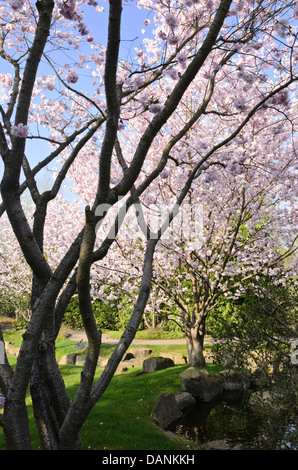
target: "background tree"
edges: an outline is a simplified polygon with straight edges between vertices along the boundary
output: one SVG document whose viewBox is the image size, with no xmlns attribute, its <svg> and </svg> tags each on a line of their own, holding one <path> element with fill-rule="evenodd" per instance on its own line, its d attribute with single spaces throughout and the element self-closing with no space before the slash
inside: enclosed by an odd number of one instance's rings
<svg viewBox="0 0 298 470">
<path fill-rule="evenodd" d="M 274 205 L 272 196 L 276 196 L 278 181 L 268 181 L 260 171 L 257 176 L 252 162 L 247 162 L 247 169 L 236 177 L 229 175 L 223 168 L 213 183 L 208 183 L 208 192 L 200 187 L 195 189 L 193 184 L 191 196 L 194 201 L 198 201 L 205 207 L 200 216 L 204 222 L 202 232 L 197 232 L 195 237 L 184 234 L 179 237 L 173 230 L 173 236 L 161 241 L 157 249 L 154 276 L 154 282 L 161 291 L 159 301 L 165 311 L 170 310 L 172 318 L 179 324 L 185 336 L 188 347 L 189 363 L 192 365 L 205 366 L 203 347 L 208 315 L 225 299 L 234 299 L 242 295 L 250 284 L 252 290 L 255 284 L 257 291 L 259 280 L 264 276 L 269 276 L 272 283 L 285 283 L 288 277 L 295 275 L 297 268 L 297 226 L 287 210 L 281 209 L 278 199 Z M 259 181 L 257 185 L 250 184 L 252 178 Z M 280 246 L 284 239 L 288 241 L 286 246 Z"/>
<path fill-rule="evenodd" d="M 59 2 L 51 0 L 7 0 L 0 5 L 1 27 L 0 54 L 5 71 L 1 73 L 1 83 L 4 94 L 1 107 L 0 150 L 4 166 L 1 188 L 2 205 L 24 257 L 32 273 L 31 302 L 32 315 L 22 343 L 15 370 L 7 362 L 0 366 L 0 382 L 5 404 L 2 421 L 8 449 L 30 449 L 30 439 L 25 398 L 29 382 L 35 416 L 43 449 L 80 449 L 79 432 L 89 413 L 105 391 L 123 355 L 134 338 L 150 293 L 154 252 L 160 236 L 147 239 L 142 262 L 142 276 L 137 299 L 127 326 L 100 378 L 94 383 L 94 375 L 101 344 L 101 334 L 94 319 L 90 289 L 91 267 L 113 250 L 115 237 L 108 237 L 97 245 L 96 230 L 106 215 L 103 207 L 115 205 L 120 198 L 127 197 L 125 211 L 142 196 L 149 198 L 151 189 L 169 162 L 180 175 L 179 192 L 167 203 L 181 205 L 195 179 L 203 172 L 203 165 L 241 133 L 243 127 L 270 120 L 279 124 L 280 106 L 291 105 L 291 87 L 297 79 L 295 72 L 296 59 L 295 2 L 262 1 L 236 2 L 229 0 L 167 4 L 145 0 L 138 4 L 153 15 L 154 29 L 137 49 L 135 58 L 129 62 L 119 57 L 122 4 L 121 0 L 110 0 L 107 43 L 101 46 L 88 32 L 82 10 L 95 9 L 100 23 L 101 7 L 93 0 Z M 79 298 L 80 311 L 88 339 L 88 354 L 78 389 L 71 403 L 55 358 L 55 342 L 65 310 L 76 288 Z M 56 200 L 67 177 L 72 181 L 72 188 L 87 205 L 75 235 L 71 234 L 54 265 L 49 262 L 45 249 L 46 221 L 51 226 L 58 223 L 49 216 L 49 205 Z M 55 162 L 51 188 L 41 192 L 37 179 L 39 171 Z M 35 207 L 33 217 L 29 221 L 21 201 L 21 194 L 28 187 Z M 217 138 L 198 144 L 198 139 L 207 134 L 212 126 Z M 196 146 L 194 153 L 186 141 L 193 128 Z M 295 141 L 288 139 L 285 144 L 294 149 Z M 182 154 L 186 165 L 179 164 Z M 195 110 L 189 105 L 196 99 Z M 70 209 L 65 200 L 65 213 Z M 48 144 L 40 150 L 39 143 Z M 185 109 L 190 111 L 185 121 Z M 41 153 L 37 163 L 33 159 Z"/>
</svg>

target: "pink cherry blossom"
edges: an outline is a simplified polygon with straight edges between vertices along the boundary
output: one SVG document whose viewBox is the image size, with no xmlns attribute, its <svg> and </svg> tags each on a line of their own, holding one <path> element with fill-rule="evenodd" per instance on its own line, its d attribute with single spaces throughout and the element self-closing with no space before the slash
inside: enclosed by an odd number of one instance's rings
<svg viewBox="0 0 298 470">
<path fill-rule="evenodd" d="M 173 29 L 175 29 L 177 27 L 178 23 L 178 21 L 176 17 L 170 13 L 167 13 L 165 16 L 165 21 L 168 26 Z"/>
<path fill-rule="evenodd" d="M 212 10 L 214 6 L 214 1 L 212 0 L 207 0 L 206 4 L 205 5 L 205 6 L 208 11 L 212 11 Z"/>
<path fill-rule="evenodd" d="M 160 173 L 160 177 L 163 179 L 167 179 L 169 177 L 170 173 L 168 170 L 165 169 Z"/>
<path fill-rule="evenodd" d="M 60 12 L 66 19 L 71 20 L 76 19 L 76 0 L 66 0 L 58 3 L 58 7 L 60 8 Z"/>
<path fill-rule="evenodd" d="M 169 77 L 173 80 L 177 80 L 179 77 L 178 71 L 174 68 L 173 68 L 169 70 L 168 71 L 167 73 Z"/>
<path fill-rule="evenodd" d="M 21 10 L 25 2 L 25 0 L 9 0 L 8 2 L 12 9 L 15 10 Z"/>
<path fill-rule="evenodd" d="M 177 45 L 179 42 L 180 38 L 178 36 L 174 35 L 169 35 L 166 40 L 167 40 L 168 44 L 173 45 Z"/>
<path fill-rule="evenodd" d="M 78 73 L 72 69 L 70 69 L 67 71 L 66 80 L 67 82 L 73 84 L 77 82 L 79 77 Z"/>
<path fill-rule="evenodd" d="M 178 64 L 183 68 L 187 67 L 186 66 L 187 61 L 187 57 L 184 53 L 180 52 L 181 53 L 178 53 L 176 57 L 177 59 Z"/>
<path fill-rule="evenodd" d="M 239 97 L 241 98 L 236 98 L 234 101 L 234 105 L 236 109 L 240 111 L 244 111 L 246 108 L 246 101 L 244 97 Z"/>
<path fill-rule="evenodd" d="M 28 126 L 21 123 L 17 124 L 19 125 L 13 125 L 11 128 L 11 132 L 14 136 L 22 138 L 26 138 L 28 134 Z"/>
<path fill-rule="evenodd" d="M 153 114 L 157 114 L 161 112 L 163 108 L 163 106 L 159 104 L 151 104 L 149 107 L 149 111 Z"/>
</svg>

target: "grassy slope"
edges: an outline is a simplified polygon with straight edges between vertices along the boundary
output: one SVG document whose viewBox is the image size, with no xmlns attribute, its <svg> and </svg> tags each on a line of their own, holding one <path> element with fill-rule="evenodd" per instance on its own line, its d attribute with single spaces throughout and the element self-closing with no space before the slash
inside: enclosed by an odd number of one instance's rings
<svg viewBox="0 0 298 470">
<path fill-rule="evenodd" d="M 192 444 L 178 439 L 169 439 L 161 429 L 152 422 L 151 413 L 156 400 L 160 393 L 176 392 L 180 391 L 179 375 L 188 365 L 183 365 L 148 374 L 136 375 L 141 369 L 131 369 L 124 374 L 115 375 L 110 385 L 101 399 L 92 411 L 82 429 L 81 434 L 84 449 L 131 450 L 175 450 L 192 448 Z M 61 369 L 70 397 L 74 395 L 80 379 L 82 367 L 76 366 L 60 365 Z M 57 361 L 61 356 L 74 352 L 79 352 L 72 342 L 60 336 L 57 342 Z M 31 399 L 28 393 L 27 401 L 33 449 L 40 449 L 38 434 L 35 427 Z M 151 347 L 155 356 L 163 351 L 180 352 L 186 353 L 186 347 L 180 345 Z M 9 341 L 16 346 L 20 346 L 22 338 L 22 332 L 5 331 L 5 341 Z M 109 356 L 115 346 L 104 344 L 101 351 L 101 356 Z M 5 449 L 3 431 L 0 427 L 0 449 Z M 10 356 L 11 364 L 15 363 L 15 357 Z M 98 368 L 97 375 L 101 374 L 102 369 Z"/>
</svg>

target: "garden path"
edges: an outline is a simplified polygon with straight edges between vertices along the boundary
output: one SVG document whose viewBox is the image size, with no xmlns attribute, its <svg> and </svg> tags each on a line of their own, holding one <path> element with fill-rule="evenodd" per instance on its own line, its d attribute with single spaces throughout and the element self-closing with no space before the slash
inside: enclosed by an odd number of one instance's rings
<svg viewBox="0 0 298 470">
<path fill-rule="evenodd" d="M 134 339 L 132 344 L 149 345 L 162 345 L 181 344 L 185 344 L 185 339 Z M 67 330 L 66 335 L 68 339 L 79 342 L 88 340 L 86 334 L 84 330 Z M 108 334 L 104 333 L 102 335 L 102 342 L 110 344 L 117 344 L 119 340 L 111 338 Z M 207 344 L 211 344 L 215 341 L 211 338 L 206 337 L 204 343 Z"/>
</svg>

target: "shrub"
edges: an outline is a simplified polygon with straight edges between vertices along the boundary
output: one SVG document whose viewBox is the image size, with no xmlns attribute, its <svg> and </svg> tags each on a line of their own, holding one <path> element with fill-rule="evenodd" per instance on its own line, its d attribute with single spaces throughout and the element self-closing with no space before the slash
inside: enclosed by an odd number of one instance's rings
<svg viewBox="0 0 298 470">
<path fill-rule="evenodd" d="M 95 320 L 98 327 L 102 329 L 109 329 L 111 330 L 118 329 L 118 324 L 119 320 L 118 315 L 118 309 L 114 306 L 112 307 L 108 304 L 104 302 L 100 299 L 96 299 L 93 303 L 93 308 Z M 83 324 L 79 309 L 79 301 L 77 296 L 74 296 L 71 300 L 66 310 L 64 318 L 65 323 L 72 328 L 77 329 L 83 329 Z"/>
</svg>

